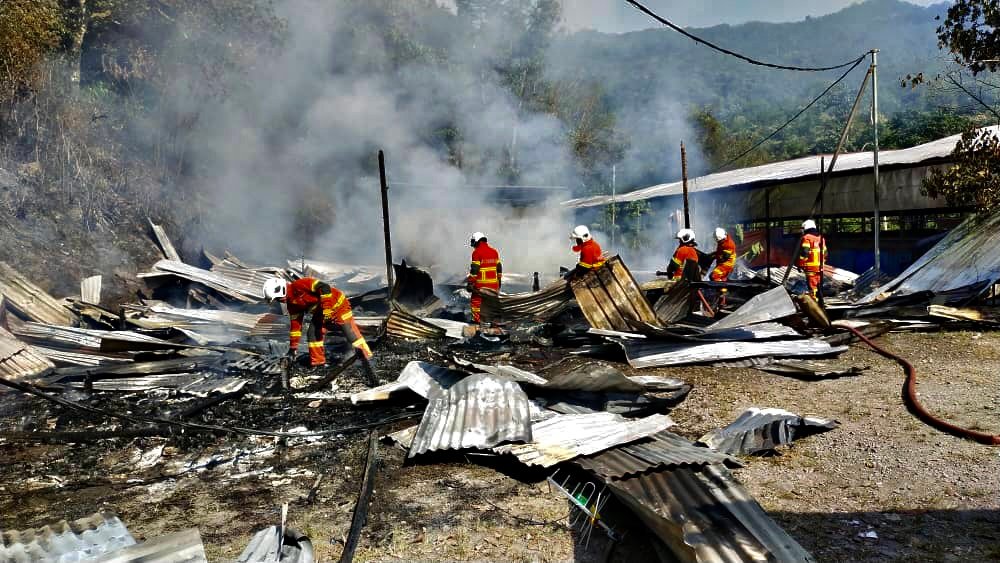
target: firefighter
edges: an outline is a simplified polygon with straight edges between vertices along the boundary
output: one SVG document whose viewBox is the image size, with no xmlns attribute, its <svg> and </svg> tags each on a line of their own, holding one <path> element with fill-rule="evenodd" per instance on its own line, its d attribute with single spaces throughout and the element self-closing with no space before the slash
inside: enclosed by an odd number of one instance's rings
<svg viewBox="0 0 1000 563">
<path fill-rule="evenodd" d="M 700 273 L 700 258 L 699 253 L 696 248 L 695 232 L 690 229 L 681 229 L 676 235 L 679 245 L 674 254 L 666 272 L 657 272 L 657 275 L 664 275 L 673 279 L 678 280 L 684 276 L 688 261 L 698 265 Z"/>
<path fill-rule="evenodd" d="M 570 235 L 570 240 L 575 242 L 572 250 L 579 253 L 579 259 L 575 269 L 569 272 L 566 279 L 574 279 L 584 275 L 590 271 L 604 266 L 605 261 L 601 247 L 592 237 L 588 227 L 584 225 L 579 225 L 573 229 Z"/>
<path fill-rule="evenodd" d="M 734 268 L 736 259 L 736 244 L 723 228 L 715 228 L 715 238 L 717 242 L 717 246 L 714 257 L 716 264 L 710 275 L 710 280 L 716 282 L 726 282 Z M 719 302 L 719 306 L 724 306 L 726 302 L 726 296 L 728 289 L 724 287 L 720 289 Z"/>
<path fill-rule="evenodd" d="M 290 354 L 294 356 L 301 338 L 303 321 L 307 313 L 311 315 L 308 337 L 309 359 L 310 365 L 314 367 L 326 365 L 324 337 L 326 330 L 339 326 L 347 340 L 366 367 L 370 368 L 372 353 L 353 317 L 351 306 L 345 294 L 326 283 L 314 278 L 305 277 L 290 283 L 277 277 L 267 280 L 263 287 L 264 296 L 270 302 L 279 301 L 285 303 L 291 320 L 290 331 Z"/>
<path fill-rule="evenodd" d="M 802 223 L 803 233 L 801 247 L 796 264 L 806 275 L 810 293 L 814 299 L 818 299 L 823 268 L 827 261 L 827 249 L 825 238 L 820 235 L 816 223 L 810 219 Z"/>
<path fill-rule="evenodd" d="M 469 275 L 467 279 L 467 287 L 471 294 L 471 310 L 473 322 L 477 324 L 481 322 L 481 311 L 482 297 L 478 290 L 486 288 L 499 292 L 501 284 L 502 272 L 502 266 L 498 251 L 489 245 L 486 235 L 481 232 L 475 232 L 471 237 L 470 244 L 473 249 Z"/>
</svg>

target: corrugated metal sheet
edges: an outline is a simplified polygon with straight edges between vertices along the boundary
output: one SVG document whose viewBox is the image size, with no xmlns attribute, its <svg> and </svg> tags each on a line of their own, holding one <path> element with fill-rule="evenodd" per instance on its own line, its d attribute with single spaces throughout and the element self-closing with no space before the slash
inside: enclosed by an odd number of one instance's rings
<svg viewBox="0 0 1000 563">
<path fill-rule="evenodd" d="M 287 260 L 288 266 L 297 271 L 302 270 L 303 263 L 305 267 L 301 275 L 313 277 L 336 283 L 338 287 L 342 285 L 347 286 L 357 285 L 370 286 L 387 286 L 386 270 L 384 266 L 351 265 L 306 259 L 304 260 Z"/>
<path fill-rule="evenodd" d="M 823 283 L 824 294 L 831 290 L 837 293 L 850 290 L 859 277 L 856 273 L 826 264 L 824 268 Z M 786 267 L 771 266 L 770 271 L 770 281 L 780 285 L 785 278 Z M 805 274 L 798 268 L 792 267 L 791 272 L 788 276 L 788 284 L 793 286 L 796 282 L 806 284 Z M 767 268 L 762 268 L 756 271 L 756 276 L 762 280 L 767 280 Z"/>
<path fill-rule="evenodd" d="M 680 436 L 668 431 L 662 431 L 646 438 L 627 445 L 612 448 L 598 454 L 577 459 L 573 462 L 607 480 L 615 480 L 665 468 L 725 463 L 735 467 L 742 466 L 738 460 L 704 447 L 700 447 Z"/>
<path fill-rule="evenodd" d="M 607 483 L 613 493 L 636 513 L 646 525 L 672 552 L 679 561 L 703 563 L 743 563 L 750 561 L 792 563 L 812 563 L 814 558 L 770 517 L 723 465 L 709 464 L 698 467 L 674 467 Z"/>
<path fill-rule="evenodd" d="M 857 366 L 845 365 L 841 362 L 835 362 L 808 360 L 787 359 L 768 362 L 766 365 L 756 366 L 759 370 L 770 373 L 808 380 L 834 378 L 860 375 L 866 369 Z"/>
<path fill-rule="evenodd" d="M 629 380 L 642 386 L 646 391 L 672 391 L 681 389 L 687 386 L 686 382 L 680 379 L 664 376 L 651 375 L 647 376 L 627 376 Z"/>
<path fill-rule="evenodd" d="M 861 299 L 858 303 L 863 304 L 877 303 L 891 296 L 902 296 L 927 291 L 937 294 L 968 288 L 972 289 L 971 298 L 980 295 L 1000 280 L 1000 254 L 996 250 L 1000 245 L 1000 212 L 985 217 L 971 216 L 951 231 L 939 242 L 895 279 Z M 963 304 L 969 300 L 970 295 L 961 293 L 938 304 Z"/>
<path fill-rule="evenodd" d="M 165 231 L 160 225 L 153 223 L 152 219 L 147 218 L 159 246 L 165 258 L 172 261 L 181 262 L 181 258 L 175 248 Z"/>
<path fill-rule="evenodd" d="M 444 339 L 447 333 L 446 329 L 440 327 L 425 321 L 413 315 L 400 310 L 393 310 L 389 315 L 386 321 L 386 333 L 391 336 L 408 340 Z"/>
<path fill-rule="evenodd" d="M 0 376 L 7 379 L 16 380 L 30 379 L 42 376 L 53 370 L 55 366 L 51 361 L 14 337 L 15 336 L 0 327 Z"/>
<path fill-rule="evenodd" d="M 203 356 L 173 358 L 161 360 L 109 365 L 66 367 L 57 369 L 53 377 L 58 376 L 63 379 L 80 378 L 88 375 L 95 378 L 99 376 L 110 377 L 122 377 L 174 373 L 196 372 L 219 368 L 221 355 L 217 354 L 208 354 Z"/>
<path fill-rule="evenodd" d="M 460 321 L 456 321 L 448 319 L 436 318 L 424 318 L 421 320 L 446 330 L 446 336 L 450 338 L 461 339 L 465 337 L 465 329 L 472 325 Z"/>
<path fill-rule="evenodd" d="M 255 314 L 215 309 L 185 309 L 173 307 L 164 303 L 156 303 L 148 307 L 133 305 L 126 306 L 128 323 L 146 329 L 174 328 L 183 331 L 193 331 L 209 343 L 228 344 L 235 340 L 253 335 L 268 338 L 288 337 L 288 318 L 271 313 Z"/>
<path fill-rule="evenodd" d="M 789 357 L 824 356 L 845 352 L 848 347 L 835 347 L 822 340 L 808 339 L 808 340 L 751 342 L 716 342 L 700 344 L 685 342 L 657 342 L 638 340 L 628 340 L 621 343 L 629 363 L 634 368 L 645 368 L 725 361 L 764 356 Z"/>
<path fill-rule="evenodd" d="M 106 391 L 133 392 L 160 388 L 177 389 L 204 380 L 204 375 L 199 373 L 171 373 L 169 374 L 160 374 L 141 377 L 127 377 L 92 381 L 93 390 Z M 81 389 L 85 387 L 85 383 L 81 381 L 63 383 L 64 386 Z"/>
<path fill-rule="evenodd" d="M 0 262 L 0 296 L 7 306 L 20 315 L 30 320 L 52 324 L 69 326 L 75 324 L 77 320 L 69 309 L 38 286 L 28 280 L 5 262 Z"/>
<path fill-rule="evenodd" d="M 731 314 L 707 327 L 705 332 L 710 333 L 783 318 L 797 314 L 797 310 L 793 301 L 784 287 L 777 287 L 768 291 L 753 297 Z"/>
<path fill-rule="evenodd" d="M 617 255 L 608 259 L 604 267 L 597 269 L 574 281 L 570 284 L 577 301 L 584 315 L 592 327 L 600 329 L 626 331 L 636 328 L 636 322 L 659 326 L 659 321 L 631 273 Z"/>
<path fill-rule="evenodd" d="M 643 385 L 628 378 L 620 370 L 613 366 L 605 363 L 594 361 L 582 362 L 574 358 L 563 360 L 547 368 L 544 372 L 547 381 L 543 387 L 553 390 L 568 390 L 594 392 L 607 392 L 640 393 L 646 389 Z"/>
<path fill-rule="evenodd" d="M 198 529 L 193 528 L 187 530 L 159 536 L 139 544 L 124 548 L 99 558 L 95 563 L 207 563 L 207 559 Z"/>
<path fill-rule="evenodd" d="M 100 305 L 102 285 L 102 275 L 96 275 L 81 280 L 81 300 L 86 303 L 97 305 Z"/>
<path fill-rule="evenodd" d="M 74 349 L 87 349 L 99 351 L 156 350 L 189 348 L 190 346 L 174 343 L 131 331 L 108 331 L 60 326 L 31 322 L 18 322 L 13 319 L 8 319 L 8 326 L 11 332 L 20 338 L 36 344 Z"/>
<path fill-rule="evenodd" d="M 567 309 L 572 301 L 573 294 L 565 280 L 560 279 L 549 286 L 537 292 L 498 295 L 490 291 L 483 292 L 482 314 L 484 318 L 497 322 L 528 320 L 542 320 L 550 318 Z"/>
<path fill-rule="evenodd" d="M 476 374 L 462 380 L 445 390 L 433 389 L 429 397 L 429 403 L 422 419 L 408 457 L 429 451 L 472 448 L 485 449 L 507 442 L 528 442 L 532 439 L 529 403 L 527 396 L 516 382 L 490 374 Z"/>
<path fill-rule="evenodd" d="M 29 347 L 37 354 L 57 364 L 76 366 L 94 366 L 110 364 L 114 364 L 129 363 L 133 361 L 131 358 L 121 355 L 103 354 L 92 352 L 82 352 L 56 348 L 51 348 L 33 345 Z"/>
<path fill-rule="evenodd" d="M 0 561 L 51 561 L 64 562 L 96 559 L 102 555 L 111 553 L 136 543 L 134 539 L 120 519 L 112 512 L 103 512 L 70 522 L 64 520 L 55 524 L 25 531 L 0 530 Z"/>
<path fill-rule="evenodd" d="M 658 320 L 664 325 L 669 325 L 677 322 L 685 318 L 690 314 L 692 305 L 691 298 L 691 289 L 690 284 L 685 278 L 672 283 L 665 289 L 664 293 L 656 302 L 654 306 L 654 312 Z"/>
<path fill-rule="evenodd" d="M 153 280 L 170 276 L 182 278 L 205 286 L 221 294 L 234 300 L 246 303 L 256 303 L 264 300 L 262 286 L 238 280 L 234 280 L 218 273 L 191 266 L 178 261 L 162 260 L 154 264 L 152 272 L 138 274 L 138 279 Z"/>
<path fill-rule="evenodd" d="M 547 467 L 585 455 L 593 454 L 624 443 L 632 442 L 668 428 L 676 424 L 666 415 L 658 414 L 639 419 L 628 419 L 606 412 L 583 414 L 564 414 L 531 424 L 532 441 L 526 444 L 504 445 L 494 449 L 499 453 L 509 453 L 517 457 L 519 461 L 527 465 Z"/>
<path fill-rule="evenodd" d="M 689 193 L 696 193 L 734 187 L 748 187 L 756 184 L 769 185 L 805 181 L 819 176 L 821 155 L 816 155 L 793 160 L 713 174 L 689 180 Z M 891 167 L 913 165 L 947 159 L 962 136 L 956 135 L 907 149 L 880 152 L 880 165 L 886 169 Z M 649 187 L 622 194 L 616 194 L 615 199 L 618 203 L 637 201 L 660 197 L 682 195 L 684 183 L 679 181 Z M 862 173 L 871 170 L 873 163 L 871 152 L 842 154 L 837 163 L 836 173 L 853 172 Z M 573 208 L 607 205 L 612 203 L 611 196 L 594 196 L 566 201 L 562 205 Z M 986 128 L 1000 133 L 1000 126 Z"/>
<path fill-rule="evenodd" d="M 791 443 L 796 437 L 833 429 L 840 425 L 836 420 L 813 417 L 803 417 L 781 409 L 751 407 L 745 411 L 732 423 L 725 428 L 713 430 L 698 440 L 719 452 L 731 454 L 752 454 L 775 449 L 777 446 Z"/>
<path fill-rule="evenodd" d="M 397 380 L 422 397 L 429 398 L 433 391 L 441 391 L 450 387 L 470 375 L 465 372 L 454 370 L 420 361 L 411 361 L 405 366 Z"/>
</svg>

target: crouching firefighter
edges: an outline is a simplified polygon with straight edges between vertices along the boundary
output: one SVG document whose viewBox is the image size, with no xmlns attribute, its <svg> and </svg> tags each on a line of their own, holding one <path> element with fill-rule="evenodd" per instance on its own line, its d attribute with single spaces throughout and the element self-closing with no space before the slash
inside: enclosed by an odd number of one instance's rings
<svg viewBox="0 0 1000 563">
<path fill-rule="evenodd" d="M 711 271 L 710 280 L 716 282 L 726 282 L 735 267 L 736 257 L 736 245 L 734 241 L 723 228 L 715 228 L 715 238 L 717 242 L 716 250 L 714 255 L 715 263 L 715 268 Z M 726 295 L 728 291 L 727 287 L 722 287 L 719 291 L 718 306 L 726 306 Z"/>
<path fill-rule="evenodd" d="M 477 324 L 481 323 L 481 312 L 482 300 L 481 289 L 491 289 L 499 293 L 502 277 L 502 265 L 498 251 L 489 245 L 485 233 L 477 232 L 471 236 L 470 244 L 473 249 L 469 275 L 467 279 L 467 288 L 472 295 L 470 303 L 473 322 Z"/>
<path fill-rule="evenodd" d="M 324 338 L 326 331 L 338 326 L 358 357 L 363 362 L 366 372 L 371 373 L 371 365 L 372 353 L 353 317 L 351 306 L 345 294 L 326 283 L 314 278 L 305 277 L 289 283 L 279 278 L 271 278 L 264 283 L 263 292 L 268 302 L 278 301 L 285 304 L 291 321 L 289 334 L 290 354 L 294 357 L 302 336 L 303 321 L 307 313 L 311 315 L 308 337 L 309 361 L 313 367 L 326 365 Z"/>
<path fill-rule="evenodd" d="M 584 225 L 579 225 L 572 230 L 569 237 L 575 244 L 572 248 L 573 252 L 579 252 L 579 257 L 578 262 L 575 268 L 566 275 L 566 279 L 571 280 L 577 279 L 585 275 L 589 272 L 600 268 L 604 266 L 606 262 L 601 246 L 593 239 L 588 227 Z"/>
</svg>

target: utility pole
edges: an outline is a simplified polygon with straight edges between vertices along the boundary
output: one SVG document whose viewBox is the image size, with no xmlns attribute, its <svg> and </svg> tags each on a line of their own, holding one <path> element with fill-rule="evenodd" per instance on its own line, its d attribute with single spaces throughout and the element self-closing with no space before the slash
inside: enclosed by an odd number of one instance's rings
<svg viewBox="0 0 1000 563">
<path fill-rule="evenodd" d="M 684 228 L 690 229 L 689 197 L 688 194 L 688 178 L 687 167 L 686 150 L 683 142 L 681 142 L 681 155 L 683 190 L 684 222 Z"/>
<path fill-rule="evenodd" d="M 874 187 L 874 264 L 876 285 L 880 275 L 880 188 L 879 165 L 879 125 L 878 102 L 877 59 L 879 49 L 873 49 L 871 53 L 872 61 L 871 65 L 873 94 L 873 128 L 874 134 L 873 157 Z"/>
<path fill-rule="evenodd" d="M 384 151 L 378 150 L 378 164 L 380 180 L 382 210 L 384 230 L 384 241 L 386 261 L 388 289 L 387 302 L 391 303 L 394 284 L 394 276 L 392 260 L 388 200 L 388 186 L 386 176 Z"/>
</svg>

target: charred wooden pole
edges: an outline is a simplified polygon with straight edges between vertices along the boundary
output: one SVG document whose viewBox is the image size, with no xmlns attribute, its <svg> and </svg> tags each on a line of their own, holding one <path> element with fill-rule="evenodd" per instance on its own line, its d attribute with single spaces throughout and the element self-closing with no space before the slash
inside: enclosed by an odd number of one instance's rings
<svg viewBox="0 0 1000 563">
<path fill-rule="evenodd" d="M 684 218 L 684 228 L 691 229 L 689 205 L 688 178 L 687 166 L 686 151 L 683 141 L 681 144 L 681 156 L 682 174 L 683 194 Z"/>
<path fill-rule="evenodd" d="M 766 233 L 765 238 L 765 262 L 767 279 L 770 284 L 772 282 L 771 271 L 771 242 L 772 232 L 771 234 L 772 225 L 770 203 L 771 188 L 765 188 L 765 229 Z"/>
<path fill-rule="evenodd" d="M 384 233 L 384 239 L 387 273 L 387 278 L 388 288 L 387 301 L 391 303 L 394 284 L 394 277 L 391 244 L 389 215 L 388 198 L 388 185 L 386 175 L 384 151 L 378 150 L 378 162 L 381 192 L 381 198 Z"/>
<path fill-rule="evenodd" d="M 350 563 L 353 559 L 360 537 L 361 532 L 365 524 L 367 517 L 374 485 L 374 480 L 376 469 L 378 449 L 378 431 L 372 430 L 369 434 L 369 441 L 366 467 L 358 499 L 354 509 L 350 531 L 346 539 L 344 549 L 339 560 L 342 563 Z"/>
<path fill-rule="evenodd" d="M 820 260 L 819 287 L 817 293 L 818 304 L 822 307 L 826 306 L 823 295 L 823 289 L 825 264 L 823 248 L 825 247 L 825 241 L 823 234 L 824 205 L 825 201 L 824 195 L 828 180 L 825 164 L 825 156 L 821 156 L 820 177 L 820 202 L 818 219 L 817 224 L 817 230 L 820 237 Z"/>
</svg>

